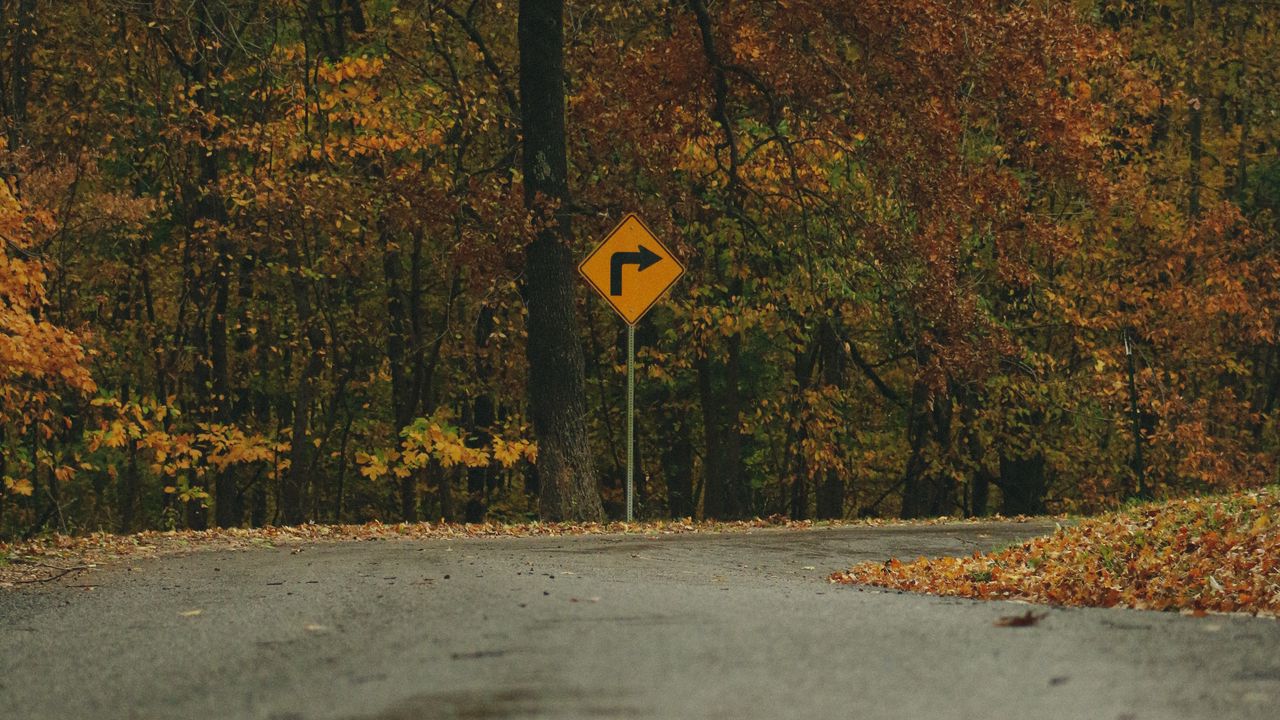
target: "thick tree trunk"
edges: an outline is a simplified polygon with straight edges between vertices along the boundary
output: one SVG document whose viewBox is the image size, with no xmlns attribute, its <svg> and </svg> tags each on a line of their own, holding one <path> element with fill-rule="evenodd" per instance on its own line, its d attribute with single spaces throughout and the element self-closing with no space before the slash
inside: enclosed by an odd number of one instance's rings
<svg viewBox="0 0 1280 720">
<path fill-rule="evenodd" d="M 1001 512 L 1006 516 L 1043 514 L 1046 510 L 1044 500 L 1047 491 L 1045 457 L 1038 453 L 1026 458 L 1000 457 L 1000 478 L 999 483 L 1003 498 Z"/>
<path fill-rule="evenodd" d="M 226 237 L 226 228 L 218 227 L 217 256 L 214 262 L 214 304 L 210 321 L 210 360 L 212 368 L 214 418 L 218 423 L 233 424 L 237 419 L 234 412 L 230 384 L 230 363 L 227 315 L 229 308 L 231 257 L 232 249 Z M 240 519 L 237 515 L 237 485 L 233 469 L 228 467 L 215 472 L 214 481 L 214 496 L 215 524 L 219 527 L 231 527 L 239 524 Z"/>
<path fill-rule="evenodd" d="M 951 416 L 952 400 L 948 395 L 933 396 L 922 381 L 917 381 L 913 396 L 908 432 L 911 454 L 905 472 L 901 518 L 933 517 L 950 514 L 956 505 L 956 485 L 954 479 L 929 473 L 924 451 L 931 444 L 945 450 L 951 443 Z M 932 410 L 926 409 L 931 400 Z"/>
<path fill-rule="evenodd" d="M 845 353 L 836 332 L 838 316 L 824 320 L 819 329 L 819 355 L 822 366 L 822 381 L 824 385 L 838 388 L 844 386 L 846 379 Z M 844 477 L 838 469 L 827 469 L 817 491 L 816 516 L 820 519 L 843 519 L 845 504 L 845 486 Z"/>
<path fill-rule="evenodd" d="M 491 442 L 491 430 L 496 418 L 495 405 L 486 387 L 492 373 L 492 369 L 485 352 L 494 329 L 494 315 L 491 307 L 485 304 L 478 313 L 474 336 L 476 350 L 475 379 L 478 385 L 477 394 L 471 405 L 468 437 L 467 442 L 470 447 L 483 448 Z M 483 522 L 487 511 L 488 494 L 493 478 L 494 469 L 490 467 L 472 467 L 467 469 L 468 496 L 466 510 L 467 522 Z"/>
<path fill-rule="evenodd" d="M 540 511 L 545 520 L 602 520 L 603 514 L 586 426 L 584 365 L 574 304 L 574 264 L 568 245 L 570 226 L 564 108 L 563 0 L 521 0 L 519 7 L 520 96 L 523 133 L 523 165 L 525 202 L 540 229 L 526 251 L 527 348 L 531 413 L 539 447 Z"/>
<path fill-rule="evenodd" d="M 9 77 L 8 88 L 10 92 L 8 112 L 10 121 L 9 130 L 10 149 L 15 149 L 20 146 L 27 119 L 31 82 L 32 59 L 37 38 L 36 11 L 36 0 L 16 0 L 16 17 L 12 26 L 11 61 L 9 65 Z"/>
<path fill-rule="evenodd" d="M 723 517 L 734 519 L 749 517 L 752 511 L 752 502 L 750 482 L 743 459 L 745 439 L 739 429 L 742 411 L 741 374 L 741 335 L 736 334 L 728 339 L 728 355 L 725 366 L 722 408 L 723 432 L 723 466 L 726 470 L 726 503 L 723 508 Z"/>
<path fill-rule="evenodd" d="M 693 444 L 690 434 L 688 418 L 681 411 L 680 418 L 671 425 L 661 454 L 662 462 L 662 469 L 666 482 L 668 511 L 672 518 L 692 517 L 696 511 L 696 500 L 693 496 Z"/>
<path fill-rule="evenodd" d="M 990 472 L 985 468 L 979 468 L 975 473 L 972 480 L 970 503 L 970 517 L 982 517 L 987 515 L 992 481 Z"/>
<path fill-rule="evenodd" d="M 0 19 L 0 33 L 9 36 L 5 40 L 11 49 L 8 63 L 2 79 L 5 92 L 0 97 L 3 106 L 0 110 L 5 115 L 8 146 L 11 150 L 21 147 L 27 121 L 31 82 L 32 59 L 38 35 L 36 23 L 36 0 L 16 0 L 11 8 L 9 2 L 3 3 Z M 12 8 L 13 17 L 7 13 Z"/>
<path fill-rule="evenodd" d="M 976 392 L 961 390 L 957 397 L 957 401 L 961 406 L 961 420 L 964 431 L 964 448 L 975 469 L 969 481 L 966 510 L 969 517 L 981 517 L 987 515 L 993 475 L 984 462 L 986 450 L 980 434 L 975 426 L 982 401 Z"/>
<path fill-rule="evenodd" d="M 301 273 L 301 256 L 294 241 L 287 249 L 291 268 L 291 285 L 299 330 L 307 338 L 309 350 L 304 368 L 295 388 L 291 438 L 290 463 L 282 482 L 280 512 L 286 525 L 300 524 L 306 520 L 305 495 L 313 448 L 310 436 L 312 406 L 315 396 L 315 386 L 323 369 L 326 338 L 322 327 L 312 308 L 308 286 Z"/>
<path fill-rule="evenodd" d="M 198 354 L 192 374 L 197 406 L 197 417 L 211 418 L 212 401 L 210 367 L 206 360 L 209 356 L 209 340 L 204 318 L 198 316 L 193 323 L 192 344 Z M 185 502 L 186 528 L 194 530 L 205 530 L 208 526 L 208 509 L 204 500 Z M 202 306 L 207 297 L 205 290 L 203 273 L 196 272 L 192 281 L 194 287 L 192 294 L 196 307 Z M 209 483 L 207 477 L 198 476 L 194 468 L 187 471 L 188 483 L 191 488 L 206 491 Z M 188 238 L 188 244 L 196 242 L 193 238 Z"/>
<path fill-rule="evenodd" d="M 397 435 L 412 422 L 417 396 L 410 386 L 405 364 L 406 354 L 406 333 L 409 322 L 406 316 L 406 306 L 401 280 L 402 261 L 398 245 L 392 237 L 390 231 L 384 227 L 380 231 L 383 248 L 383 268 L 386 287 L 386 304 L 388 321 L 387 342 L 387 354 L 391 377 L 391 397 L 393 414 Z M 402 519 L 407 522 L 414 522 L 418 519 L 417 506 L 416 476 L 412 474 L 399 480 L 397 488 Z"/>
<path fill-rule="evenodd" d="M 467 522 L 479 523 L 484 521 L 487 511 L 488 494 L 493 467 L 467 467 L 467 500 L 465 514 Z M 488 428 L 492 425 L 494 416 L 492 399 L 483 393 L 474 400 L 471 411 L 471 429 L 467 442 L 470 447 L 483 447 L 488 444 L 490 438 Z"/>
<path fill-rule="evenodd" d="M 793 352 L 793 372 L 795 389 L 789 401 L 789 405 L 785 452 L 787 457 L 786 466 L 790 475 L 789 516 L 794 520 L 807 520 L 810 516 L 810 495 L 808 462 L 803 449 L 807 436 L 807 426 L 802 417 L 803 407 L 803 390 L 809 387 L 819 355 L 819 349 L 816 342 Z"/>
<path fill-rule="evenodd" d="M 738 384 L 738 367 L 740 359 L 739 340 L 738 335 L 728 339 L 729 352 L 723 367 L 707 359 L 698 362 L 698 378 L 706 444 L 705 460 L 703 464 L 705 480 L 704 517 L 718 519 L 741 519 L 750 513 L 750 495 L 742 459 L 742 440 L 738 427 L 740 416 L 740 402 Z"/>
<path fill-rule="evenodd" d="M 436 489 L 439 502 L 439 518 L 448 522 L 455 522 L 457 518 L 454 505 L 452 488 L 453 484 L 452 469 L 444 469 L 437 460 L 432 459 L 426 469 Z"/>
</svg>

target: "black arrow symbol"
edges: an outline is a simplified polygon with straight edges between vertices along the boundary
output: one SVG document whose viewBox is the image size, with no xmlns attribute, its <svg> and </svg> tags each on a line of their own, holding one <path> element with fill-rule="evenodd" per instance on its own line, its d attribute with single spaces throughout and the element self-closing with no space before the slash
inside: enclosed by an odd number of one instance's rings
<svg viewBox="0 0 1280 720">
<path fill-rule="evenodd" d="M 622 296 L 622 266 L 631 264 L 638 265 L 638 271 L 643 271 L 663 258 L 640 244 L 637 252 L 615 252 L 611 257 L 610 296 Z"/>
</svg>

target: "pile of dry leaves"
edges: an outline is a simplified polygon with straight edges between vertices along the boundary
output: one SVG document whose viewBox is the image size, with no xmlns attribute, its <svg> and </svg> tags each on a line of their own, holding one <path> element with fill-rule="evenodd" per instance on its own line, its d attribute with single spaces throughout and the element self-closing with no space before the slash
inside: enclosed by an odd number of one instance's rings
<svg viewBox="0 0 1280 720">
<path fill-rule="evenodd" d="M 1088 520 L 1071 527 L 1061 528 L 1053 535 L 1001 551 L 960 558 L 919 559 L 913 562 L 866 563 L 830 576 L 834 582 L 872 585 L 941 595 L 991 599 L 1021 599 L 1049 604 L 1179 610 L 1200 614 L 1208 612 L 1242 612 L 1275 616 L 1280 610 L 1280 494 L 1270 490 L 1150 504 Z"/>
</svg>

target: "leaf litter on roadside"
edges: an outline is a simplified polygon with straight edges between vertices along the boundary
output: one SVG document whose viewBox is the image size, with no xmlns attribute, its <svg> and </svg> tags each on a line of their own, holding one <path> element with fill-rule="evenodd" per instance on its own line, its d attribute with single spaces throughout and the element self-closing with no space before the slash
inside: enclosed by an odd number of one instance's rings
<svg viewBox="0 0 1280 720">
<path fill-rule="evenodd" d="M 830 576 L 832 582 L 870 585 L 916 592 L 983 599 L 1018 599 L 1055 605 L 1122 607 L 1159 610 L 1178 610 L 1198 615 L 1210 612 L 1239 612 L 1275 617 L 1280 611 L 1280 497 L 1275 489 L 1147 504 L 1062 527 L 1053 535 L 995 552 L 959 557 L 864 563 Z"/>
<path fill-rule="evenodd" d="M 749 520 L 716 522 L 681 519 L 639 522 L 575 523 L 465 523 L 427 522 L 388 524 L 377 522 L 337 525 L 307 524 L 300 526 L 172 531 L 147 531 L 126 536 L 102 532 L 78 536 L 56 534 L 23 542 L 0 543 L 0 589 L 54 580 L 65 567 L 49 564 L 49 559 L 80 562 L 73 570 L 82 570 L 123 559 L 180 554 L 205 549 L 242 549 L 293 546 L 291 554 L 299 554 L 301 543 L 406 539 L 410 540 L 589 535 L 618 533 L 660 535 L 732 532 L 777 528 L 805 529 L 854 525 L 878 526 L 902 522 L 872 519 L 852 521 L 793 521 L 777 515 Z M 962 521 L 950 518 L 938 518 L 908 523 L 930 525 Z M 1021 522 L 1029 518 L 1009 518 Z"/>
</svg>

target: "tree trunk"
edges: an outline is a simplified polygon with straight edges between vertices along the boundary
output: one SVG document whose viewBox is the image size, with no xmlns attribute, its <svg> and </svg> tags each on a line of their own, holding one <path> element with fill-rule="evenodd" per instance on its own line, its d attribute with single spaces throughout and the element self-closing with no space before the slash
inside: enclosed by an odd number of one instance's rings
<svg viewBox="0 0 1280 720">
<path fill-rule="evenodd" d="M 387 341 L 387 354 L 391 377 L 391 397 L 394 421 L 397 435 L 412 422 L 417 396 L 410 386 L 406 371 L 406 333 L 407 329 L 406 306 L 401 280 L 402 262 L 398 245 L 392 238 L 389 230 L 383 226 L 380 231 L 383 248 L 383 267 L 386 290 L 386 306 L 388 322 Z M 407 522 L 415 522 L 418 516 L 417 505 L 416 476 L 412 473 L 398 481 L 399 502 L 402 519 Z"/>
<path fill-rule="evenodd" d="M 904 486 L 901 516 L 906 519 L 947 515 L 956 507 L 956 487 L 953 479 L 929 473 L 924 453 L 930 444 L 946 449 L 950 444 L 952 399 L 947 395 L 932 395 L 923 381 L 917 381 L 913 396 L 908 432 L 911 453 L 904 476 Z M 932 410 L 926 408 L 931 402 Z"/>
<path fill-rule="evenodd" d="M 495 405 L 487 387 L 492 371 L 486 352 L 490 336 L 494 329 L 494 315 L 492 307 L 483 304 L 478 313 L 474 336 L 476 350 L 475 377 L 478 387 L 470 409 L 470 418 L 467 445 L 473 448 L 483 448 L 491 442 L 491 430 L 496 418 Z M 487 511 L 487 496 L 493 481 L 494 467 L 469 467 L 467 471 L 468 496 L 466 510 L 467 522 L 483 522 Z"/>
<path fill-rule="evenodd" d="M 976 427 L 978 414 L 981 408 L 982 399 L 975 391 L 961 389 L 955 401 L 961 405 L 961 423 L 963 427 L 963 446 L 974 468 L 968 488 L 966 511 L 969 517 L 981 517 L 987 515 L 993 477 L 985 462 L 986 448 Z"/>
<path fill-rule="evenodd" d="M 433 479 L 439 501 L 439 519 L 448 522 L 454 522 L 456 518 L 452 490 L 453 481 L 452 474 L 453 470 L 443 468 L 437 459 L 430 460 L 426 469 L 429 476 Z"/>
<path fill-rule="evenodd" d="M 2 71 L 5 75 L 3 82 L 6 91 L 0 99 L 4 105 L 2 109 L 6 120 L 6 132 L 9 149 L 15 150 L 21 147 L 27 121 L 31 82 L 32 60 L 37 37 L 36 16 L 36 0 L 16 0 L 15 17 L 0 16 L 0 23 L 4 23 L 0 31 L 9 36 L 7 40 L 11 50 L 7 67 Z M 1 11 L 9 9 L 7 1 Z"/>
<path fill-rule="evenodd" d="M 212 415 L 216 422 L 230 425 L 236 422 L 230 386 L 230 365 L 227 315 L 229 307 L 231 260 L 232 249 L 227 236 L 228 228 L 218 227 L 217 256 L 214 261 L 214 300 L 210 323 L 210 358 L 212 373 L 214 409 Z M 219 527 L 231 527 L 239 524 L 240 519 L 237 515 L 237 485 L 233 466 L 214 471 L 214 496 L 215 524 Z M 216 170 L 213 180 L 216 182 Z"/>
<path fill-rule="evenodd" d="M 125 468 L 120 478 L 117 490 L 117 498 L 119 515 L 118 530 L 121 534 L 127 534 L 134 531 L 140 484 L 139 471 L 137 459 L 138 452 L 137 441 L 131 438 L 127 445 L 127 460 Z"/>
<path fill-rule="evenodd" d="M 1231 181 L 1228 196 L 1238 205 L 1242 205 L 1248 182 L 1248 148 L 1250 144 L 1252 100 L 1249 88 L 1248 75 L 1250 71 L 1247 52 L 1246 39 L 1255 19 L 1255 10 L 1251 9 L 1245 19 L 1237 29 L 1237 44 L 1236 55 L 1240 59 L 1235 81 L 1239 96 L 1238 112 L 1235 120 L 1240 129 L 1234 168 L 1231 173 Z"/>
<path fill-rule="evenodd" d="M 822 366 L 822 380 L 824 385 L 836 388 L 843 387 L 846 380 L 845 354 L 835 329 L 836 316 L 823 321 L 819 329 L 819 356 Z M 843 519 L 845 504 L 845 484 L 843 474 L 837 469 L 829 468 L 825 473 L 817 492 L 816 517 L 820 519 Z"/>
<path fill-rule="evenodd" d="M 1190 164 L 1188 178 L 1188 217 L 1194 220 L 1200 216 L 1201 197 L 1201 179 L 1203 152 L 1203 108 L 1195 73 L 1196 58 L 1192 56 L 1187 58 L 1186 90 L 1189 98 L 1188 110 L 1189 114 L 1188 126 Z M 1185 17 L 1188 48 L 1195 48 L 1195 29 L 1196 17 L 1194 0 L 1185 0 Z"/>
<path fill-rule="evenodd" d="M 1047 489 L 1045 469 L 1045 459 L 1043 454 L 1037 453 L 1025 458 L 1000 457 L 1000 485 L 1002 492 L 1002 514 L 1007 516 L 1044 514 L 1046 510 L 1044 500 Z"/>
<path fill-rule="evenodd" d="M 816 342 L 793 352 L 793 370 L 795 390 L 791 395 L 786 416 L 788 420 L 786 434 L 786 466 L 790 475 L 789 516 L 794 520 L 806 520 L 810 517 L 809 466 L 803 449 L 807 436 L 807 424 L 804 417 L 803 391 L 809 387 L 819 355 L 819 348 Z"/>
<path fill-rule="evenodd" d="M 692 517 L 696 511 L 696 500 L 693 496 L 693 448 L 688 420 L 681 411 L 680 418 L 669 426 L 669 435 L 662 451 L 662 469 L 666 482 L 668 511 L 672 518 Z"/>
<path fill-rule="evenodd" d="M 603 514 L 586 426 L 584 365 L 574 304 L 574 264 L 568 245 L 570 226 L 564 108 L 563 0 L 520 0 L 518 28 L 525 203 L 539 229 L 526 251 L 527 349 L 531 414 L 539 448 L 540 510 L 544 520 L 603 520 Z"/>
<path fill-rule="evenodd" d="M 493 467 L 467 467 L 467 498 L 465 514 L 467 522 L 479 523 L 484 521 L 487 511 L 487 496 Z M 489 443 L 488 427 L 493 423 L 493 403 L 488 395 L 482 394 L 474 400 L 471 412 L 471 423 L 472 430 L 467 440 L 468 447 L 483 447 Z"/>
<path fill-rule="evenodd" d="M 972 479 L 970 506 L 970 517 L 982 517 L 987 515 L 989 503 L 991 480 L 990 472 L 985 467 L 980 467 L 975 473 Z"/>
<path fill-rule="evenodd" d="M 807 476 L 797 472 L 791 479 L 790 493 L 788 500 L 789 515 L 790 519 L 799 521 L 808 519 L 809 509 L 809 486 Z M 797 465 L 803 465 L 803 460 L 797 455 Z"/>
<path fill-rule="evenodd" d="M 740 402 L 738 394 L 739 339 L 736 335 L 728 339 L 729 353 L 723 366 L 706 358 L 698 363 L 698 378 L 706 444 L 705 460 L 703 466 L 705 481 L 704 517 L 718 519 L 739 519 L 747 516 L 750 510 L 750 499 L 742 461 L 742 441 L 738 428 L 740 413 Z"/>
<path fill-rule="evenodd" d="M 301 257 L 294 240 L 288 245 L 288 254 L 291 267 L 290 279 L 299 329 L 307 338 L 309 350 L 304 368 L 295 388 L 290 455 L 290 463 L 282 482 L 280 512 L 286 525 L 300 524 L 306 520 L 305 492 L 313 447 L 310 437 L 311 408 L 315 395 L 315 385 L 323 369 L 326 340 L 323 329 L 312 308 L 308 286 L 301 273 Z"/>
</svg>

